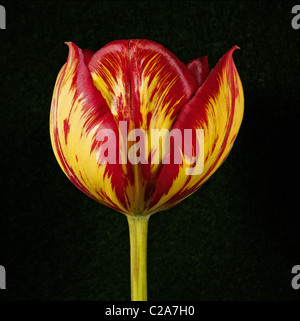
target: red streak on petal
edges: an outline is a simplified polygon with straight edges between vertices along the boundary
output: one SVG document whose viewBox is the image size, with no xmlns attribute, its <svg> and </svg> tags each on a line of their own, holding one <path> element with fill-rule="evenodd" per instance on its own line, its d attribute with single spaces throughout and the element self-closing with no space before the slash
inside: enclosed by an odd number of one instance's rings
<svg viewBox="0 0 300 321">
<path fill-rule="evenodd" d="M 64 122 L 64 135 L 65 143 L 67 146 L 67 139 L 70 129 L 70 127 L 68 119 L 65 119 Z"/>
</svg>

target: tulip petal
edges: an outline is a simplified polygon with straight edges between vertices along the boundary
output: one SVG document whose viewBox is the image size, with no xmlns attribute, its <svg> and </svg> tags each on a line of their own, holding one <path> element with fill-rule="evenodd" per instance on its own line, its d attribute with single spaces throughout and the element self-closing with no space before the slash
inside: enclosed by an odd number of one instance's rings
<svg viewBox="0 0 300 321">
<path fill-rule="evenodd" d="M 52 146 L 57 159 L 64 172 L 67 176 L 78 188 L 91 197 L 101 203 L 124 213 L 127 211 L 127 202 L 121 182 L 127 182 L 126 173 L 123 172 L 122 165 L 116 164 L 99 164 L 99 159 L 98 155 L 103 142 L 97 140 L 97 135 L 101 129 L 110 129 L 115 134 L 118 130 L 116 123 L 105 100 L 101 94 L 94 86 L 88 69 L 85 62 L 89 60 L 92 56 L 92 51 L 87 51 L 83 52 L 76 45 L 70 42 L 68 59 L 58 75 L 53 95 L 50 119 L 50 130 Z M 117 157 L 119 149 L 117 144 Z"/>
<path fill-rule="evenodd" d="M 149 128 L 170 128 L 182 107 L 196 91 L 198 86 L 195 80 L 182 62 L 173 54 L 161 45 L 149 40 L 129 40 L 115 41 L 108 44 L 95 53 L 88 65 L 95 85 L 105 98 L 112 113 L 117 120 L 133 120 L 134 124 L 134 128 L 148 129 Z"/>
<path fill-rule="evenodd" d="M 89 65 L 88 64 L 90 60 L 94 54 L 94 51 L 93 51 L 89 49 L 84 49 L 82 52 L 84 56 L 84 59 L 85 65 Z"/>
<path fill-rule="evenodd" d="M 196 58 L 190 61 L 187 65 L 187 67 L 193 75 L 197 81 L 200 88 L 206 79 L 209 73 L 209 68 L 207 56 L 203 56 L 205 57 L 197 58 Z"/>
<path fill-rule="evenodd" d="M 109 43 L 93 55 L 88 65 L 95 86 L 101 93 L 110 108 L 112 114 L 117 122 L 124 120 L 128 121 L 128 132 L 137 128 L 144 130 L 150 136 L 151 129 L 171 129 L 183 105 L 187 103 L 198 88 L 197 81 L 185 65 L 173 54 L 161 45 L 149 40 L 123 40 Z M 145 204 L 152 195 L 162 162 L 155 164 L 150 164 L 150 157 L 159 152 L 157 149 L 151 150 L 149 143 L 145 157 L 149 160 L 147 164 L 133 164 L 131 170 L 133 174 L 133 184 L 129 183 L 126 191 L 132 212 L 137 213 L 143 213 Z M 160 154 L 160 161 L 164 156 Z M 128 149 L 133 145 L 128 144 Z"/>
<path fill-rule="evenodd" d="M 149 206 L 149 214 L 170 208 L 197 190 L 219 167 L 226 158 L 232 147 L 237 134 L 240 127 L 243 116 L 244 96 L 241 81 L 232 58 L 233 51 L 239 47 L 235 46 L 226 53 L 220 60 L 214 69 L 211 71 L 203 85 L 199 88 L 195 95 L 182 109 L 177 121 L 174 126 L 182 131 L 187 128 L 194 129 L 204 129 L 204 171 L 199 175 L 187 175 L 186 171 L 190 166 L 183 161 L 183 164 L 177 165 L 176 164 L 164 165 L 161 172 L 153 198 Z M 196 145 L 199 141 L 193 143 L 193 155 L 195 155 Z M 174 150 L 178 149 L 178 146 L 173 146 Z"/>
</svg>

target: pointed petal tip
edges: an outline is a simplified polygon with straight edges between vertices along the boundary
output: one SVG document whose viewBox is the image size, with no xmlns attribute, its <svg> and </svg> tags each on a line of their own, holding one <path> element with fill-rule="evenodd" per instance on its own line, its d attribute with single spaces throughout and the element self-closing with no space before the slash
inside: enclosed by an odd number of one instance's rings
<svg viewBox="0 0 300 321">
<path fill-rule="evenodd" d="M 228 53 L 232 55 L 235 50 L 239 50 L 240 48 L 240 47 L 236 45 L 234 46 L 230 49 L 229 49 Z"/>
<path fill-rule="evenodd" d="M 226 62 L 232 61 L 233 63 L 233 53 L 236 49 L 237 50 L 241 48 L 236 45 L 232 47 L 220 58 L 219 63 L 222 61 L 225 63 Z"/>
<path fill-rule="evenodd" d="M 68 46 L 69 50 L 69 52 L 72 51 L 78 50 L 78 51 L 82 50 L 73 42 L 71 41 L 67 41 L 63 43 L 66 44 Z"/>
<path fill-rule="evenodd" d="M 86 65 L 87 65 L 94 53 L 93 51 L 89 49 L 85 49 L 83 50 L 76 45 L 76 44 L 71 41 L 68 41 L 64 43 L 67 45 L 69 49 L 67 61 L 68 62 L 76 60 L 80 60 L 83 59 Z"/>
<path fill-rule="evenodd" d="M 63 43 L 66 44 L 69 48 L 73 46 L 77 46 L 71 41 L 67 41 Z"/>
<path fill-rule="evenodd" d="M 68 47 L 69 50 L 68 55 L 68 60 L 73 58 L 71 57 L 73 56 L 76 49 L 79 49 L 76 44 L 75 44 L 71 41 L 66 41 L 68 42 L 64 42 Z"/>
</svg>

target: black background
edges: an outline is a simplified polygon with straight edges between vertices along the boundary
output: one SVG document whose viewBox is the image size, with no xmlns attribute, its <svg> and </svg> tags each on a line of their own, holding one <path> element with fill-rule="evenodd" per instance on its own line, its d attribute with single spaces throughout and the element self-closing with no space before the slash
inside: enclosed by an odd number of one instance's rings
<svg viewBox="0 0 300 321">
<path fill-rule="evenodd" d="M 299 300 L 300 292 L 291 288 L 292 266 L 300 264 L 299 251 L 300 244 L 298 142 L 299 106 L 299 31 L 291 27 L 291 8 L 298 3 L 285 1 L 138 1 L 0 1 L 6 8 L 7 27 L 0 34 L 1 177 L 0 263 L 7 269 L 7 290 L 0 290 L 0 300 L 130 300 L 129 239 L 126 217 L 91 200 L 71 184 L 60 169 L 52 151 L 49 134 L 49 113 L 53 89 L 58 72 L 67 59 L 68 50 L 65 41 L 72 41 L 82 48 L 97 50 L 107 43 L 116 39 L 146 38 L 160 43 L 179 57 L 185 64 L 193 58 L 208 55 L 210 67 L 214 67 L 221 56 L 235 44 L 242 48 L 234 53 L 234 59 L 243 84 L 245 97 L 245 112 L 243 122 L 235 144 L 227 160 L 202 188 L 171 210 L 151 216 L 149 224 L 148 249 L 148 300 L 241 300 L 272 301 Z"/>
</svg>

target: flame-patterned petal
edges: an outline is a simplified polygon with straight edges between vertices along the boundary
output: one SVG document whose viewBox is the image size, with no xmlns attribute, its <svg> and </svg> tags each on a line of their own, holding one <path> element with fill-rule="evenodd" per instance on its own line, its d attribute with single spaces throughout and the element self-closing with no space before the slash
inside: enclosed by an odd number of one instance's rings
<svg viewBox="0 0 300 321">
<path fill-rule="evenodd" d="M 98 51 L 91 59 L 88 64 L 95 87 L 99 90 L 105 99 L 116 121 L 128 121 L 127 134 L 133 129 L 143 129 L 149 138 L 151 135 L 151 129 L 163 129 L 170 130 L 176 120 L 183 105 L 187 103 L 198 88 L 197 80 L 187 68 L 177 57 L 162 46 L 150 40 L 125 40 L 111 42 Z M 131 164 L 126 171 L 132 172 L 133 178 L 124 191 L 129 201 L 129 210 L 134 213 L 144 213 L 146 204 L 150 201 L 155 188 L 161 165 L 162 154 L 159 154 L 159 149 L 151 149 L 150 139 L 144 158 L 148 161 L 144 164 Z M 120 148 L 123 155 L 125 154 L 125 141 L 128 137 L 122 137 L 120 142 L 124 142 Z M 158 153 L 160 161 L 156 164 L 151 163 L 151 158 Z M 133 144 L 128 142 L 127 152 Z"/>
<path fill-rule="evenodd" d="M 114 132 L 118 131 L 115 121 L 105 100 L 101 94 L 94 86 L 88 69 L 86 65 L 93 53 L 89 51 L 82 52 L 76 45 L 68 42 L 69 50 L 69 55 L 66 63 L 61 70 L 58 76 L 53 94 L 50 118 L 50 131 L 52 146 L 57 159 L 61 167 L 70 180 L 81 190 L 92 198 L 105 205 L 122 212 L 126 212 L 126 199 L 123 191 L 123 187 L 120 181 L 126 183 L 130 176 L 126 177 L 121 165 L 100 165 L 97 154 L 103 142 L 97 141 L 97 133 L 102 129 L 110 129 Z"/>
<path fill-rule="evenodd" d="M 241 81 L 232 58 L 232 53 L 237 47 L 235 46 L 226 53 L 220 60 L 215 68 L 211 71 L 203 85 L 199 88 L 194 97 L 183 107 L 178 119 L 174 126 L 182 131 L 189 128 L 194 130 L 199 129 L 204 129 L 204 167 L 201 175 L 187 175 L 185 170 L 190 169 L 190 165 L 185 163 L 184 158 L 182 164 L 176 165 L 177 164 L 164 165 L 159 178 L 156 190 L 148 210 L 150 214 L 159 211 L 170 208 L 194 192 L 217 170 L 229 153 L 231 149 L 241 124 L 244 106 L 244 99 Z M 199 141 L 193 139 L 193 156 L 196 156 L 196 148 Z M 181 147 L 173 144 L 173 148 L 172 153 Z"/>
</svg>

